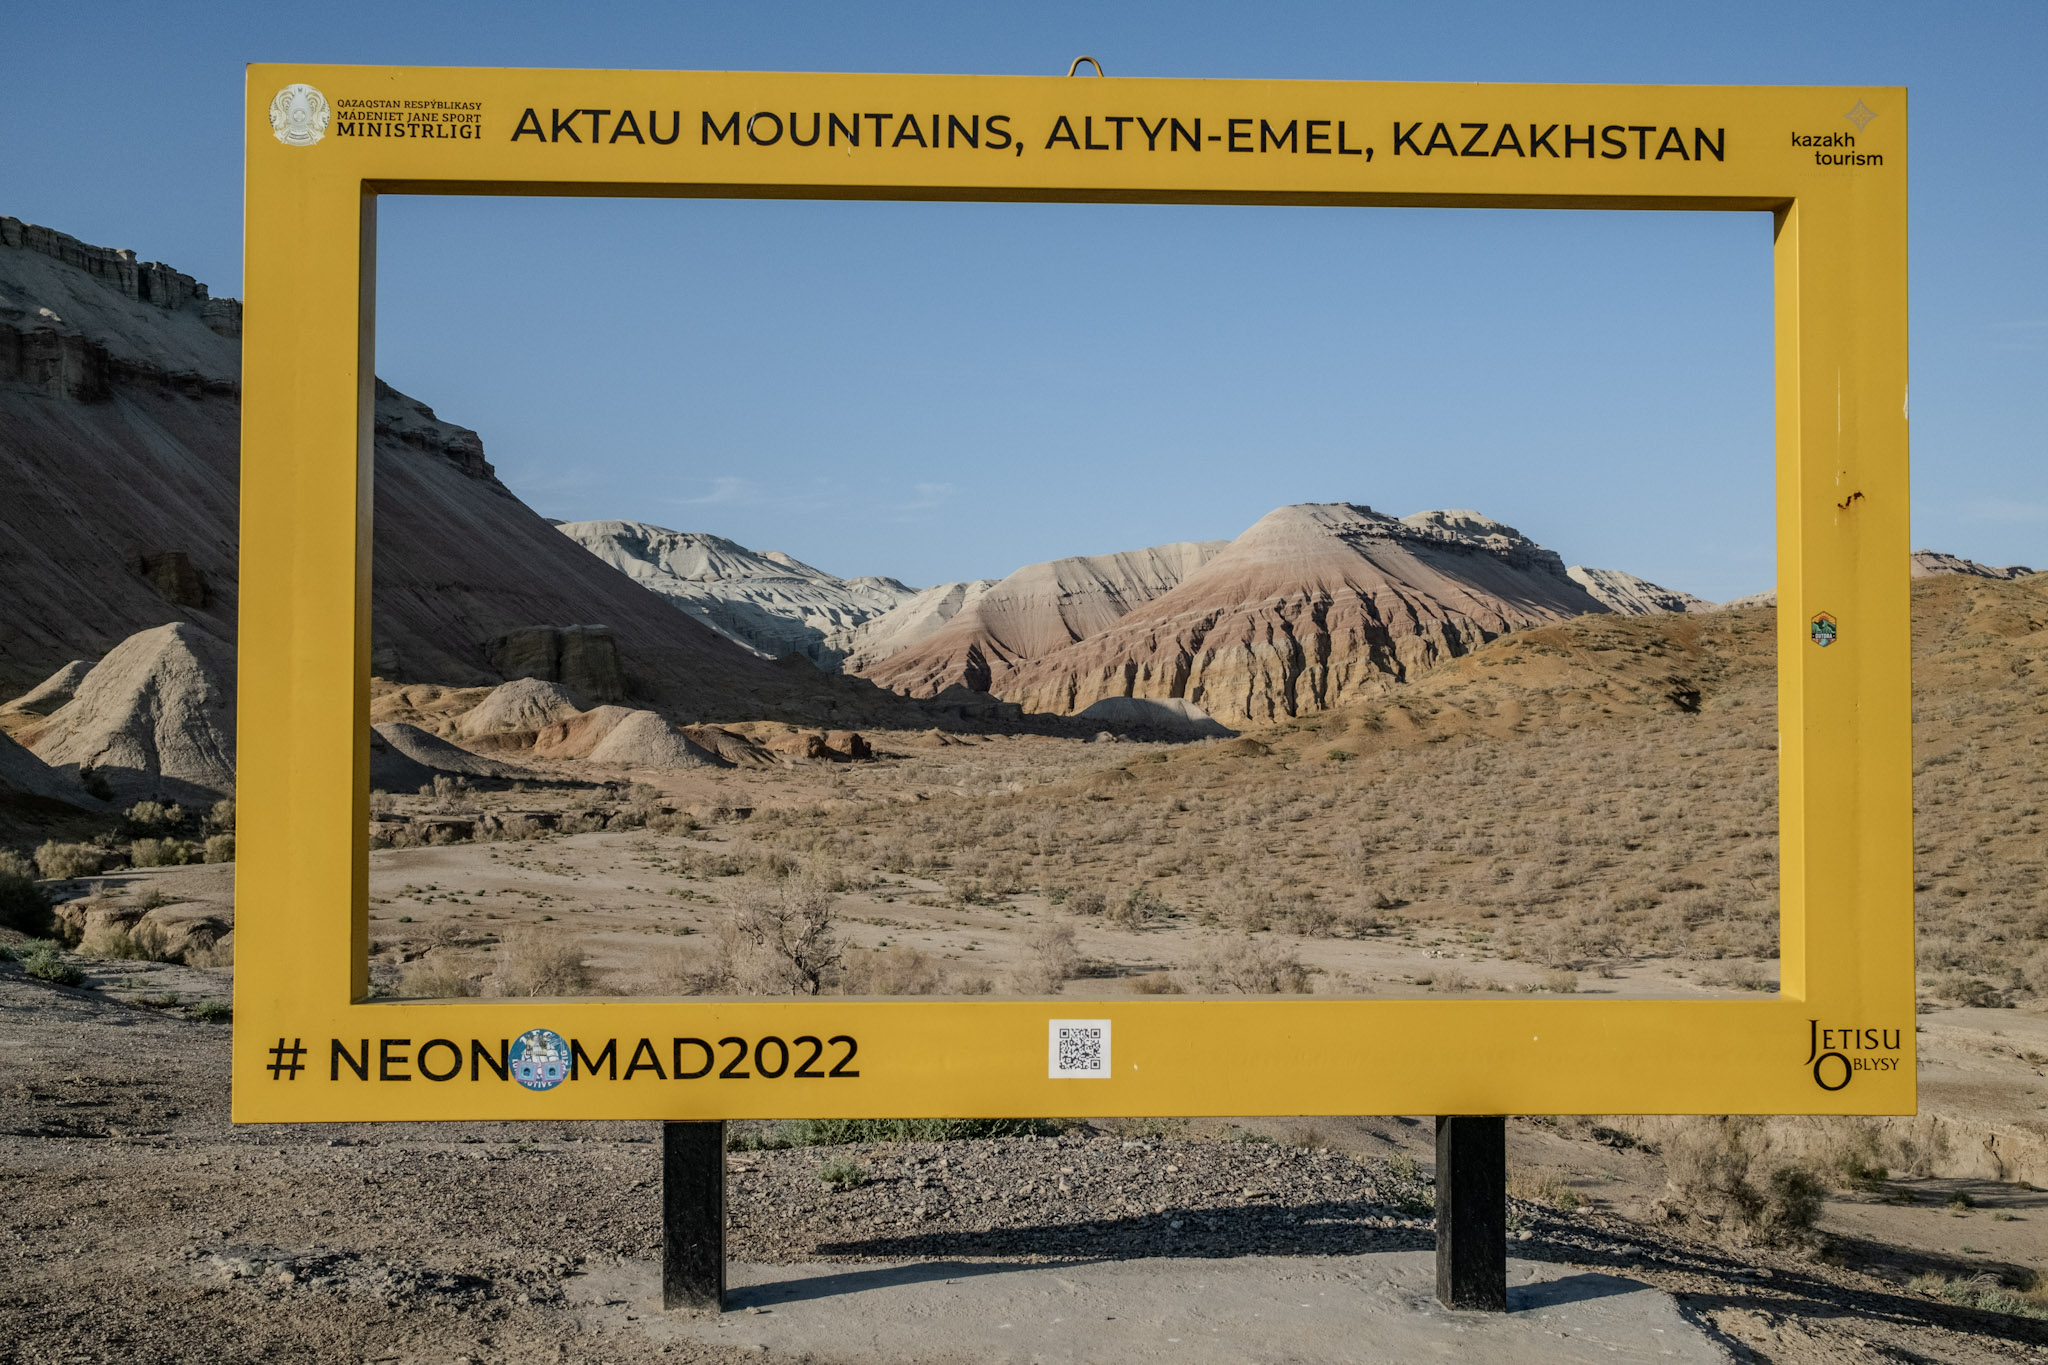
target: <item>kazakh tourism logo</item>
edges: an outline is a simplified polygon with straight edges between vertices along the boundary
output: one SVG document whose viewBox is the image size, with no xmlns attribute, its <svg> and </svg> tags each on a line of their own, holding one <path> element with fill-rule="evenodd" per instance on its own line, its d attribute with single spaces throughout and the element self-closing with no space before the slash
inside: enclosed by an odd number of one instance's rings
<svg viewBox="0 0 2048 1365">
<path fill-rule="evenodd" d="M 331 111 L 327 100 L 319 90 L 307 84 L 292 84 L 279 91 L 271 103 L 269 117 L 275 136 L 280 142 L 294 146 L 310 146 L 323 139 L 331 119 Z"/>
<path fill-rule="evenodd" d="M 1811 638 L 1817 646 L 1824 648 L 1833 644 L 1837 638 L 1837 621 L 1830 613 L 1820 612 L 1812 618 L 1810 629 Z"/>
<path fill-rule="evenodd" d="M 513 1076 L 522 1086 L 535 1091 L 551 1090 L 568 1078 L 571 1062 L 569 1045 L 560 1035 L 550 1030 L 536 1029 L 525 1033 L 512 1043 L 509 1053 L 510 1066 Z"/>
</svg>

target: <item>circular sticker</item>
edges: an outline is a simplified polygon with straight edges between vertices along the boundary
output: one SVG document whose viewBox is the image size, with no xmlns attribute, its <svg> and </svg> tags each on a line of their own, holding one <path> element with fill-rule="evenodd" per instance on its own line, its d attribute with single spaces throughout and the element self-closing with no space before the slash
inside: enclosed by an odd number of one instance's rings
<svg viewBox="0 0 2048 1365">
<path fill-rule="evenodd" d="M 551 1090 L 568 1078 L 570 1067 L 569 1046 L 559 1034 L 547 1029 L 536 1029 L 523 1034 L 512 1043 L 509 1054 L 512 1075 L 522 1086 L 535 1091 Z"/>
</svg>

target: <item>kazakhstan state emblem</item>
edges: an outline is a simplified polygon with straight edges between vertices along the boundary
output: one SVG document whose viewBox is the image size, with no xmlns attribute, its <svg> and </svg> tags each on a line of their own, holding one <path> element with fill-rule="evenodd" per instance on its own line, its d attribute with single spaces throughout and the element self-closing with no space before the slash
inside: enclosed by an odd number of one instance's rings
<svg viewBox="0 0 2048 1365">
<path fill-rule="evenodd" d="M 307 84 L 292 84 L 279 91 L 272 101 L 269 112 L 270 123 L 279 142 L 294 146 L 310 146 L 323 138 L 331 120 L 331 112 L 328 102 L 319 90 Z"/>
</svg>

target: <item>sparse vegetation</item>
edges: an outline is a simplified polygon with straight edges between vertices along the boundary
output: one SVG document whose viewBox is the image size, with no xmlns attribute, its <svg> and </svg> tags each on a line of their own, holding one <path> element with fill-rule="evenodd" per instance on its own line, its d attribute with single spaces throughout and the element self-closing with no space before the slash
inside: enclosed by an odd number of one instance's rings
<svg viewBox="0 0 2048 1365">
<path fill-rule="evenodd" d="M 67 880 L 96 875 L 102 870 L 106 860 L 105 850 L 91 844 L 47 841 L 35 850 L 34 861 L 43 878 L 53 880 Z"/>
<path fill-rule="evenodd" d="M 1713 1116 L 1684 1120 L 1662 1147 L 1670 1189 L 1660 1208 L 1668 1219 L 1700 1223 L 1730 1242 L 1770 1245 L 1797 1244 L 1807 1240 L 1826 1190 L 1817 1173 L 1801 1162 L 1778 1158 L 1770 1149 L 1769 1135 L 1761 1119 L 1739 1116 Z"/>
<path fill-rule="evenodd" d="M 536 928 L 508 932 L 499 947 L 492 982 L 498 995 L 517 997 L 571 996 L 586 993 L 591 977 L 585 964 L 586 951 L 582 944 Z"/>
<path fill-rule="evenodd" d="M 64 959 L 58 946 L 46 941 L 22 945 L 18 959 L 25 974 L 36 979 L 61 986 L 77 986 L 85 981 L 85 974 L 81 969 Z"/>
</svg>

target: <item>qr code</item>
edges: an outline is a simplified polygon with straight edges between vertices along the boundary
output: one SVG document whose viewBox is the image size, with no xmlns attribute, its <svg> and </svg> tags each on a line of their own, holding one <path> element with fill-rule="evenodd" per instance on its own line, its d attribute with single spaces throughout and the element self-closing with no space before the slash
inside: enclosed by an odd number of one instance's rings
<svg viewBox="0 0 2048 1365">
<path fill-rule="evenodd" d="M 1054 1078 L 1108 1078 L 1111 1074 L 1110 1043 L 1111 1029 L 1109 1020 L 1051 1020 L 1049 1027 L 1049 1077 Z"/>
</svg>

